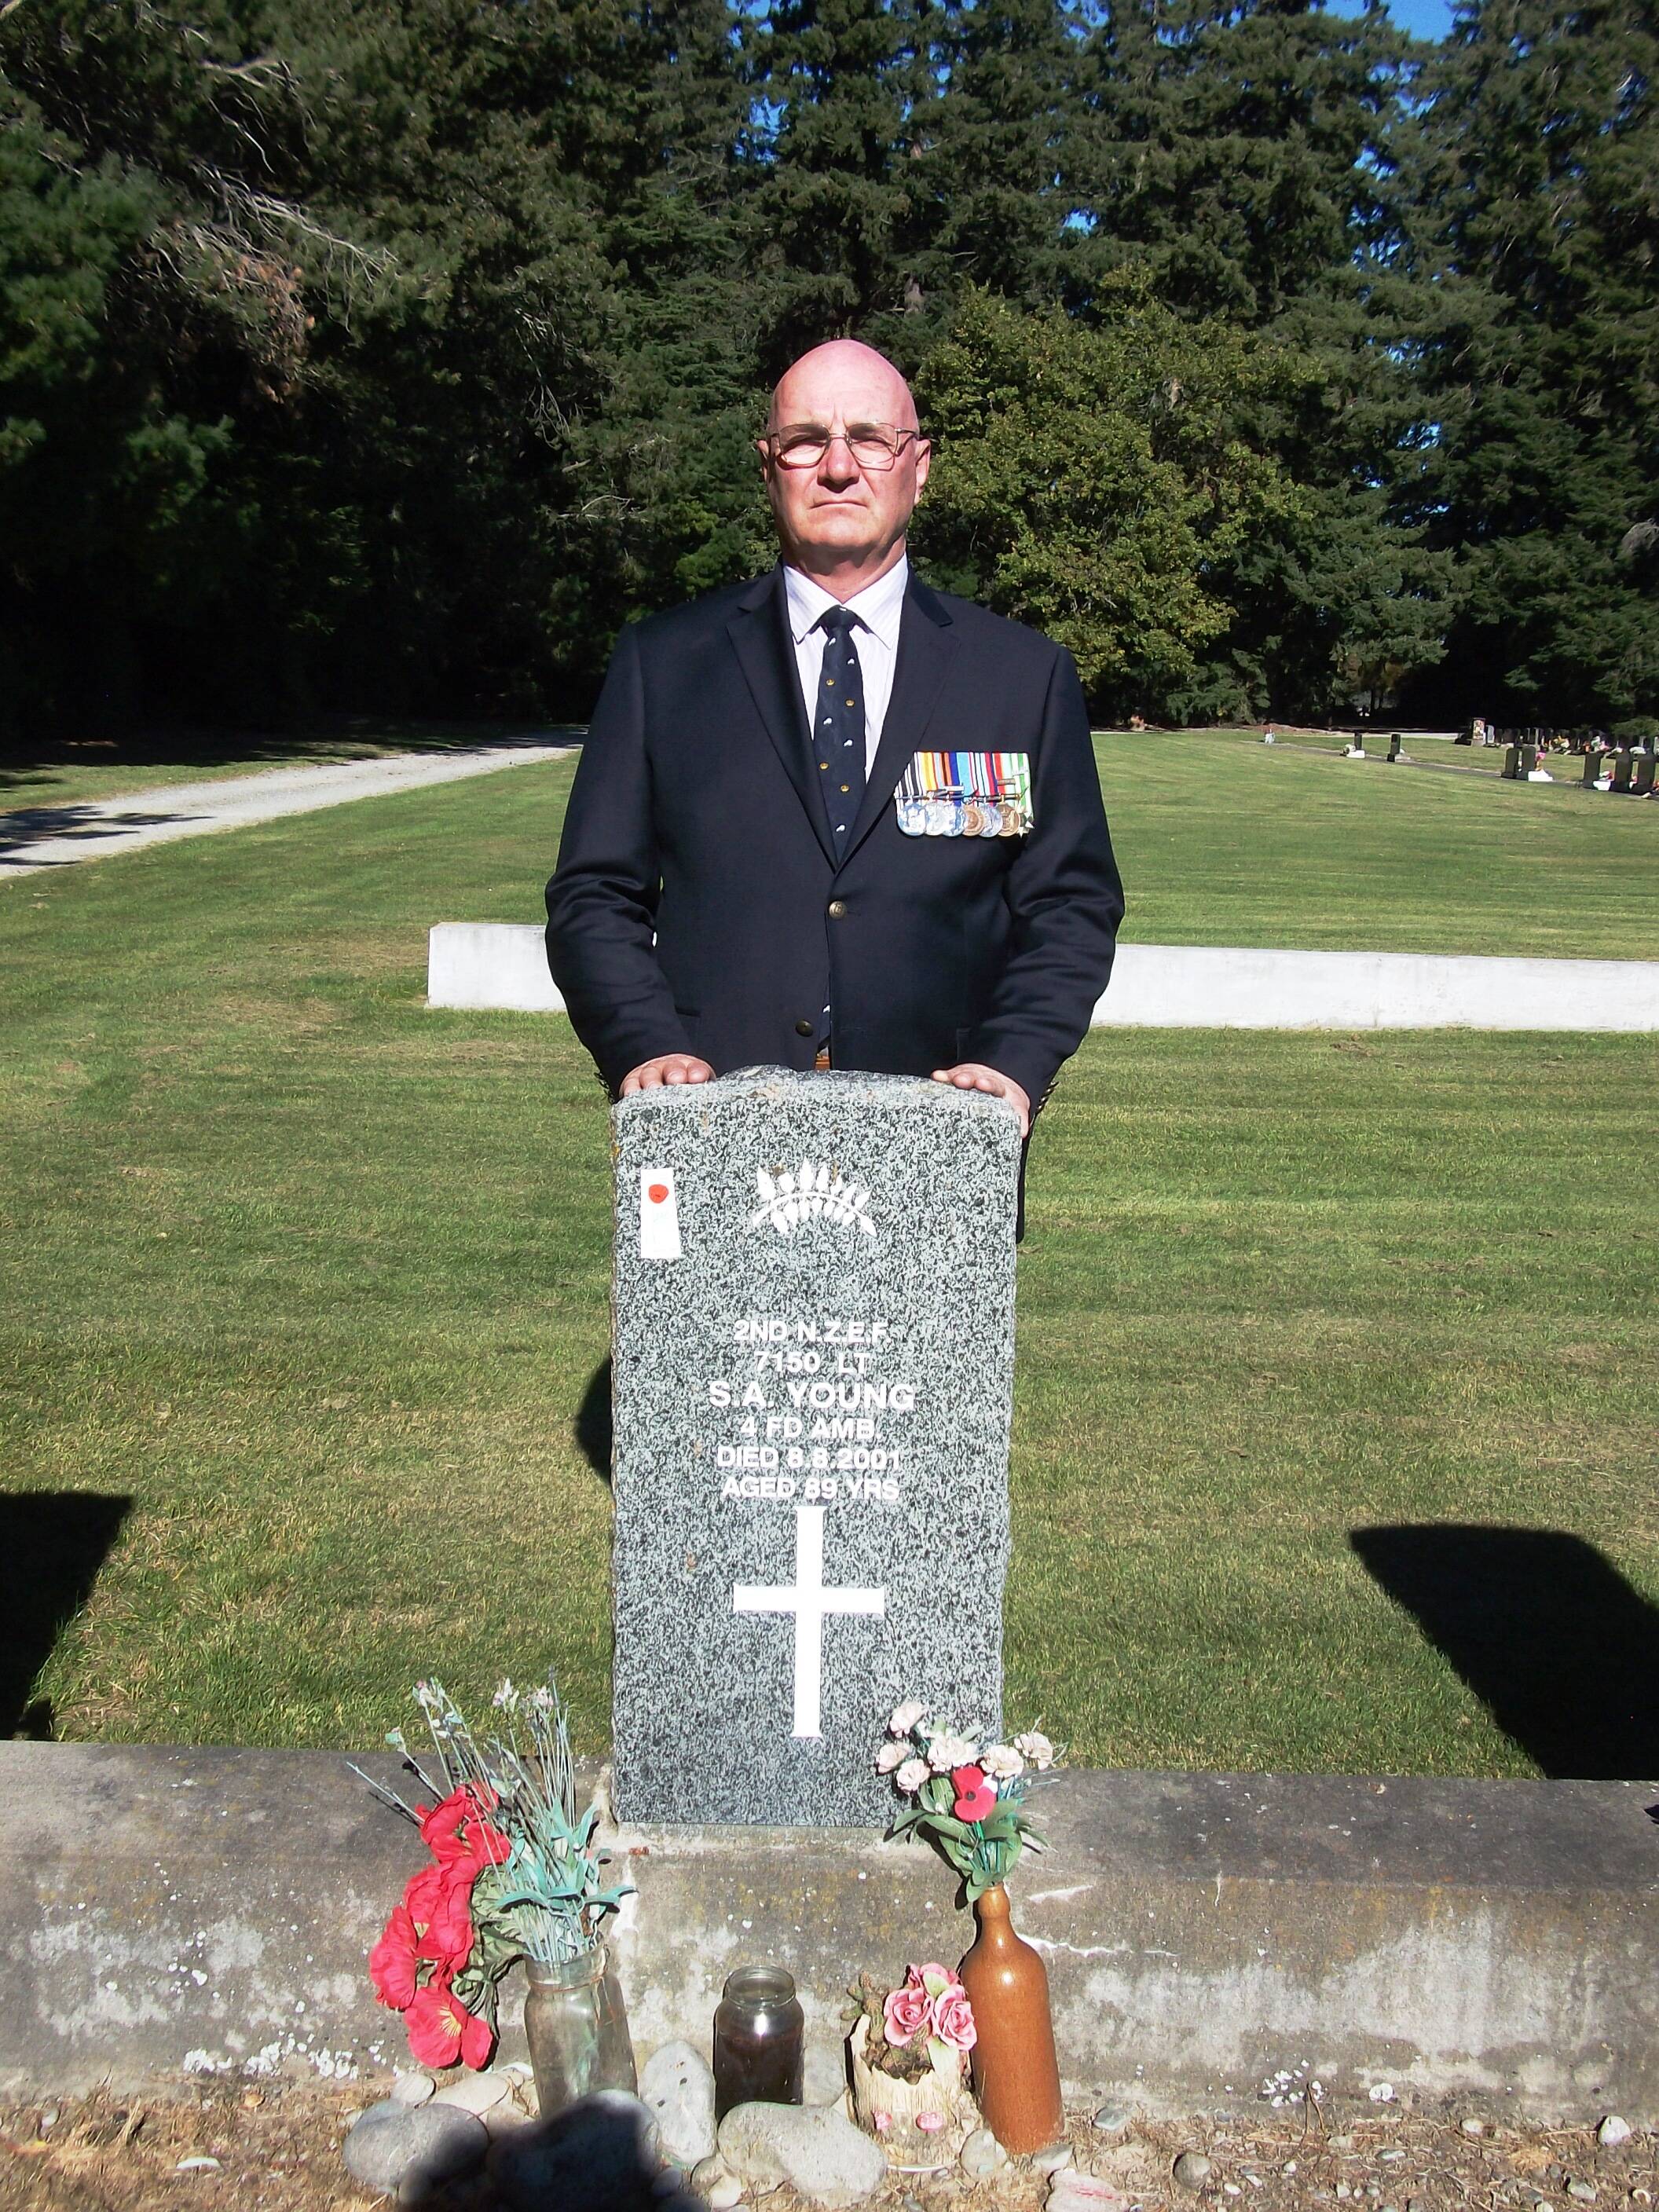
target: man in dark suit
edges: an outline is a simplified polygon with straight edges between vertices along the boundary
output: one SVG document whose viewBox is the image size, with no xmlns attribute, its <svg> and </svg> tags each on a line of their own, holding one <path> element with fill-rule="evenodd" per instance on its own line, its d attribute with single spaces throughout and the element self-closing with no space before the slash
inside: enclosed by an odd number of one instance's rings
<svg viewBox="0 0 1659 2212">
<path fill-rule="evenodd" d="M 581 756 L 547 902 L 549 962 L 576 1030 L 614 1094 L 709 1079 L 714 1073 L 756 1064 L 925 1074 L 1006 1099 L 1023 1129 L 1082 1037 L 1109 975 L 1122 907 L 1077 672 L 1069 655 L 1037 633 L 925 586 L 908 568 L 904 533 L 931 465 L 908 386 L 871 348 L 840 340 L 809 352 L 780 380 L 759 452 L 783 555 L 772 574 L 629 627 L 618 642 Z"/>
</svg>

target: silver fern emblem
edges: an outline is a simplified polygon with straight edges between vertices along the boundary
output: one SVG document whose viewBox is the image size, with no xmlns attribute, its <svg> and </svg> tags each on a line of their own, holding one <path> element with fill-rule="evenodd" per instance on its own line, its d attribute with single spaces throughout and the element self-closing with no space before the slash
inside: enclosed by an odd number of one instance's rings
<svg viewBox="0 0 1659 2212">
<path fill-rule="evenodd" d="M 757 1168 L 757 1187 L 763 1203 L 750 1220 L 752 1228 L 769 1222 L 780 1235 L 788 1235 L 804 1221 L 818 1217 L 844 1227 L 855 1227 L 872 1238 L 878 1231 L 866 1211 L 870 1194 L 866 1187 L 847 1182 L 826 1164 L 804 1159 L 797 1171 L 781 1170 L 775 1177 L 764 1167 Z"/>
</svg>

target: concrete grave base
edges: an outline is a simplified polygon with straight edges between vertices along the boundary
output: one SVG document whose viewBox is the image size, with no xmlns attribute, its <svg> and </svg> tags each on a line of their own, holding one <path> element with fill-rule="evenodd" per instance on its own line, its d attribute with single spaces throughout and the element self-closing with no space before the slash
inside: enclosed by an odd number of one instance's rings
<svg viewBox="0 0 1659 2212">
<path fill-rule="evenodd" d="M 1016 1871 L 1015 1920 L 1047 1960 L 1066 2081 L 1079 2094 L 1123 2092 L 1152 2109 L 1254 2094 L 1268 2076 L 1303 2068 L 1339 2098 L 1387 2083 L 1400 2094 L 1473 2094 L 1547 2119 L 1618 2110 L 1636 2124 L 1659 2125 L 1659 1826 L 1649 1816 L 1659 1784 L 1080 1772 L 1060 1776 L 1038 1801 L 1053 1847 Z M 406 2062 L 400 2021 L 374 2004 L 363 1961 L 404 1882 L 425 1859 L 417 1837 L 331 1753 L 14 1743 L 0 1745 L 0 2087 L 14 2097 L 75 2094 L 104 2080 L 123 2092 L 189 2074 L 380 2075 Z M 923 1847 L 882 1844 L 873 1832 L 699 1828 L 629 1831 L 613 1839 L 635 1885 L 615 1942 L 640 2057 L 674 2037 L 705 2048 L 722 1980 L 738 1962 L 769 1958 L 796 1974 L 810 2022 L 809 2095 L 836 2092 L 842 1994 L 861 1966 L 897 1977 L 908 1960 L 957 1960 L 973 1936 L 946 1869 Z M 505 2055 L 523 2054 L 514 1977 Z M 396 1765 L 381 1755 L 363 1764 L 392 1779 Z"/>
<path fill-rule="evenodd" d="M 1092 1026 L 1263 1029 L 1468 1029 L 1632 1032 L 1659 1031 L 1659 962 L 1158 945 L 1133 943 L 1119 946 L 1110 988 L 1093 1009 Z M 562 1012 L 564 1004 L 548 972 L 543 933 L 533 924 L 439 924 L 429 931 L 428 1000 L 430 1007 Z"/>
</svg>

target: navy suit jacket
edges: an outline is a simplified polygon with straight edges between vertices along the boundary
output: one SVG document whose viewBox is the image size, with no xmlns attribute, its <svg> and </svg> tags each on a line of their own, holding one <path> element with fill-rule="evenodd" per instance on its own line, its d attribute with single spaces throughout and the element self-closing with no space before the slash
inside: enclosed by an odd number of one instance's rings
<svg viewBox="0 0 1659 2212">
<path fill-rule="evenodd" d="M 576 1030 L 613 1092 L 635 1065 L 679 1050 L 701 1055 L 720 1073 L 752 1064 L 811 1067 L 826 1004 L 832 1008 L 831 1057 L 836 1067 L 917 1074 L 970 1059 L 1013 1078 L 1037 1106 L 1084 1035 L 1109 975 L 1122 906 L 1078 675 L 1069 655 L 1038 633 L 911 580 L 903 607 L 892 694 L 863 803 L 837 865 L 788 631 L 783 571 L 631 625 L 620 638 L 583 748 L 547 901 L 549 963 Z M 1023 838 L 908 836 L 898 830 L 893 793 L 913 754 L 921 747 L 1021 751 L 1030 756 L 1035 828 Z"/>
</svg>

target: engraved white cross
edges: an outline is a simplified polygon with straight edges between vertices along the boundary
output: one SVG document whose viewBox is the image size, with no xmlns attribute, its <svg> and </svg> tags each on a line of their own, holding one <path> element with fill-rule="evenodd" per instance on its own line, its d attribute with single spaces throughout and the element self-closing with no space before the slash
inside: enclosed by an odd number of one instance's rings
<svg viewBox="0 0 1659 2212">
<path fill-rule="evenodd" d="M 733 1586 L 733 1613 L 793 1613 L 795 1620 L 793 1735 L 797 1738 L 821 1738 L 821 1703 L 823 1619 L 829 1614 L 884 1615 L 884 1589 L 825 1589 L 823 1583 L 824 1507 L 818 1505 L 796 1506 L 796 1579 L 794 1586 Z"/>
</svg>

